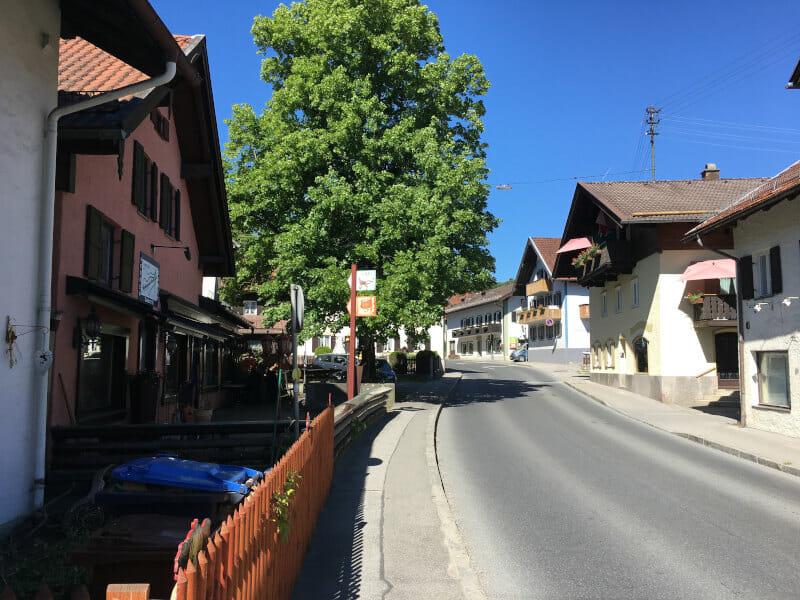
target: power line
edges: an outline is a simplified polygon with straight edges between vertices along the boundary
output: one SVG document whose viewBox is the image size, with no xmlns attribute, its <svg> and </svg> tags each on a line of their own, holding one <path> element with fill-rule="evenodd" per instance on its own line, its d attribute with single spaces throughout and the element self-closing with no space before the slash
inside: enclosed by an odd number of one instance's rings
<svg viewBox="0 0 800 600">
<path fill-rule="evenodd" d="M 706 127 L 717 127 L 739 129 L 758 129 L 768 131 L 772 131 L 780 133 L 795 133 L 800 134 L 800 129 L 796 129 L 752 124 L 747 124 L 732 122 L 698 118 L 691 118 L 676 116 L 666 116 L 661 119 L 667 121 L 674 121 Z"/>
<path fill-rule="evenodd" d="M 585 175 L 569 177 L 548 179 L 535 181 L 525 181 L 509 182 L 501 185 L 495 186 L 495 189 L 504 190 L 513 189 L 513 185 L 532 185 L 564 181 L 572 181 L 589 179 L 604 178 L 609 176 L 615 176 L 640 173 L 649 171 L 649 169 L 610 173 L 607 172 L 600 175 Z"/>
</svg>

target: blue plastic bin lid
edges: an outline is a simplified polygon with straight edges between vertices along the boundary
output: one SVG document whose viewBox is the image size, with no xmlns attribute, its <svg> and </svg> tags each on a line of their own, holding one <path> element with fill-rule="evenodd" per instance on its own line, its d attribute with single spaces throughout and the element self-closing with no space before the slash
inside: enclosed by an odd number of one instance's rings
<svg viewBox="0 0 800 600">
<path fill-rule="evenodd" d="M 160 455 L 132 460 L 117 467 L 112 472 L 111 477 L 117 480 L 186 488 L 211 492 L 232 492 L 247 494 L 247 488 L 244 484 L 248 479 L 260 476 L 262 472 L 244 467 L 182 460 L 174 456 Z"/>
</svg>

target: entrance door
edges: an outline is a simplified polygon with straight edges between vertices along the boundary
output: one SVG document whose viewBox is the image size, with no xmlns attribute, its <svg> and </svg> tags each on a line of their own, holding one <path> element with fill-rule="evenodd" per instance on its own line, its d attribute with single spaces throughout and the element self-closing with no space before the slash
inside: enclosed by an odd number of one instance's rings
<svg viewBox="0 0 800 600">
<path fill-rule="evenodd" d="M 723 332 L 715 335 L 715 347 L 718 383 L 718 388 L 735 389 L 739 389 L 739 368 L 737 334 L 734 332 Z"/>
<path fill-rule="evenodd" d="M 76 416 L 79 422 L 88 422 L 105 423 L 119 418 L 125 414 L 125 382 L 128 338 L 103 332 L 97 339 L 84 344 L 80 348 L 78 371 L 78 391 Z"/>
</svg>

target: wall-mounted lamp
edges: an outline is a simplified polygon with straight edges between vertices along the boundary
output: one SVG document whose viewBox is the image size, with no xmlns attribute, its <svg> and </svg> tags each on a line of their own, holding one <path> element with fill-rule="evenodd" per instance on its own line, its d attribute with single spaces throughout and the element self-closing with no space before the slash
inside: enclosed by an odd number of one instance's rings
<svg viewBox="0 0 800 600">
<path fill-rule="evenodd" d="M 769 306 L 770 304 L 766 302 L 758 302 L 760 303 L 756 303 L 753 307 L 753 311 L 757 313 L 761 311 L 764 306 Z"/>
<path fill-rule="evenodd" d="M 151 253 L 154 253 L 155 248 L 178 249 L 184 249 L 184 255 L 187 261 L 191 259 L 191 255 L 189 246 L 179 246 L 159 245 L 151 244 Z"/>
<path fill-rule="evenodd" d="M 173 332 L 169 331 L 166 333 L 166 337 L 165 346 L 167 351 L 171 354 L 176 350 L 177 346 L 177 340 Z"/>
<path fill-rule="evenodd" d="M 800 298 L 792 296 L 787 296 L 782 300 L 782 304 L 787 307 L 791 306 L 792 300 L 800 300 Z"/>
<path fill-rule="evenodd" d="M 73 347 L 77 348 L 82 345 L 86 345 L 98 339 L 102 330 L 102 324 L 93 306 L 89 315 L 84 319 L 77 319 L 77 324 L 73 333 Z"/>
</svg>

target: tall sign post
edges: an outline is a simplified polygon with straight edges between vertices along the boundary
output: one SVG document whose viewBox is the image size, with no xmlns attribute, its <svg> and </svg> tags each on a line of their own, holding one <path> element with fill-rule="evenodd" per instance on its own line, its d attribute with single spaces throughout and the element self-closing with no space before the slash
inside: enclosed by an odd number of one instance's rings
<svg viewBox="0 0 800 600">
<path fill-rule="evenodd" d="M 347 376 L 348 388 L 348 400 L 350 400 L 357 394 L 356 380 L 355 374 L 357 373 L 355 361 L 356 327 L 356 304 L 357 266 L 351 263 L 350 290 L 350 338 L 348 356 Z"/>
<path fill-rule="evenodd" d="M 299 429 L 299 384 L 300 374 L 298 366 L 297 339 L 297 334 L 302 330 L 304 317 L 304 296 L 302 288 L 298 285 L 291 283 L 290 290 L 291 311 L 292 343 L 293 358 L 292 365 L 293 393 L 294 427 L 295 439 L 299 439 L 300 434 Z"/>
</svg>

